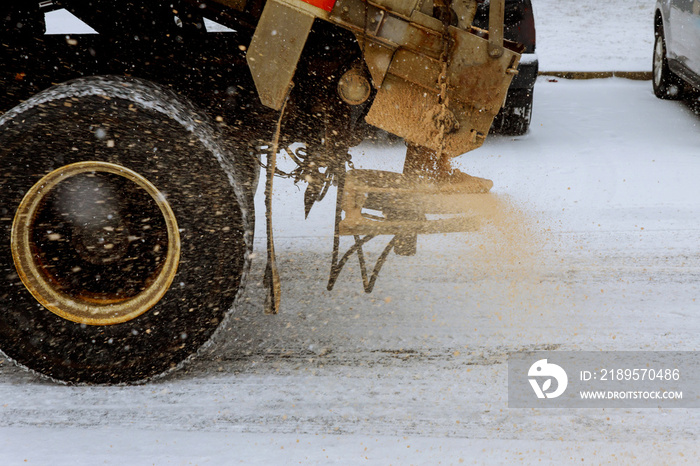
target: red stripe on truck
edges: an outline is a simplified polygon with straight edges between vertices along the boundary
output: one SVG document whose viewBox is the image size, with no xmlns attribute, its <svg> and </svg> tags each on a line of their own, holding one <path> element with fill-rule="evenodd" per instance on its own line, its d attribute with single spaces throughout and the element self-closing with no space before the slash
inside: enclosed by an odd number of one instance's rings
<svg viewBox="0 0 700 466">
<path fill-rule="evenodd" d="M 336 0 L 303 0 L 304 2 L 322 9 L 329 12 L 333 9 L 334 5 L 336 2 Z"/>
</svg>

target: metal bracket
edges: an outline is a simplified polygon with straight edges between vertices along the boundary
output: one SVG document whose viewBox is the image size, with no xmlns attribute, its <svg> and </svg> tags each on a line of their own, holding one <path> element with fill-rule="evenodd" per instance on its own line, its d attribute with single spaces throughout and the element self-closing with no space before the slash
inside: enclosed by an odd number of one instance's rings
<svg viewBox="0 0 700 466">
<path fill-rule="evenodd" d="M 340 224 L 342 219 L 344 186 L 346 177 L 344 172 L 339 175 L 335 219 L 335 227 L 331 267 L 327 289 L 331 292 L 342 270 L 353 253 L 357 253 L 364 290 L 367 294 L 372 292 L 379 274 L 389 254 L 397 241 L 396 237 L 392 238 L 387 245 L 375 264 L 370 277 L 369 278 L 364 255 L 363 246 L 377 235 L 368 235 L 361 237 L 358 235 L 354 235 L 354 245 L 348 249 L 340 260 L 338 261 L 340 241 Z"/>
<path fill-rule="evenodd" d="M 265 303 L 265 314 L 278 314 L 281 302 L 281 286 L 277 264 L 274 243 L 272 219 L 272 206 L 273 182 L 276 170 L 276 158 L 279 147 L 279 140 L 281 131 L 281 127 L 288 98 L 288 93 L 284 99 L 280 110 L 272 143 L 268 153 L 266 176 L 265 195 L 267 246 L 267 261 L 263 281 L 264 286 L 267 291 Z"/>
<path fill-rule="evenodd" d="M 367 294 L 372 292 L 379 274 L 390 252 L 394 249 L 397 238 L 395 237 L 391 239 L 378 259 L 369 278 L 364 256 L 363 245 L 374 238 L 374 234 L 362 237 L 356 235 L 354 238 L 354 245 L 348 249 L 341 259 L 338 261 L 338 254 L 339 242 L 334 242 L 334 246 L 331 270 L 327 287 L 328 291 L 332 290 L 343 268 L 353 253 L 357 253 L 364 290 Z"/>
<path fill-rule="evenodd" d="M 490 57 L 496 59 L 502 57 L 504 53 L 504 30 L 505 8 L 505 0 L 491 0 L 489 4 L 489 43 L 488 52 Z"/>
<path fill-rule="evenodd" d="M 335 215 L 335 226 L 330 274 L 327 289 L 332 290 L 342 270 L 353 254 L 357 253 L 365 293 L 372 291 L 381 270 L 392 250 L 401 255 L 412 255 L 415 251 L 415 243 L 409 244 L 408 238 L 420 234 L 476 231 L 479 227 L 478 219 L 473 216 L 465 215 L 465 208 L 469 209 L 469 200 L 488 192 L 491 186 L 491 181 L 477 178 L 467 184 L 438 185 L 433 183 L 413 182 L 400 173 L 366 170 L 352 170 L 338 175 L 338 190 Z M 391 235 L 392 237 L 377 260 L 370 274 L 366 264 L 363 246 L 379 235 Z M 354 244 L 340 257 L 340 236 L 353 236 Z M 430 212 L 454 217 L 435 220 L 425 219 Z M 381 211 L 383 216 L 368 214 L 363 209 Z"/>
</svg>

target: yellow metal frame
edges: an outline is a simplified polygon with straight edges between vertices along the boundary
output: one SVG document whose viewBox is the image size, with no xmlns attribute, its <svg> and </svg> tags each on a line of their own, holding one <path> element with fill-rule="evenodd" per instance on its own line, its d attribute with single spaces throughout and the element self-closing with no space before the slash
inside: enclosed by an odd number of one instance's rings
<svg viewBox="0 0 700 466">
<path fill-rule="evenodd" d="M 488 192 L 492 185 L 491 181 L 474 177 L 469 183 L 459 184 L 439 184 L 407 179 L 403 174 L 370 170 L 352 170 L 347 173 L 343 188 L 341 207 L 345 215 L 338 225 L 338 234 L 342 236 L 363 235 L 398 235 L 407 233 L 420 234 L 449 233 L 478 231 L 480 224 L 478 218 L 468 213 L 471 202 L 478 202 L 478 197 Z M 383 207 L 368 205 L 368 198 L 373 195 L 383 196 L 387 205 L 383 206 L 399 210 L 408 210 L 419 213 L 444 215 L 450 217 L 434 220 L 394 220 L 373 218 L 364 214 L 363 209 L 375 210 Z"/>
<path fill-rule="evenodd" d="M 51 312 L 67 320 L 88 325 L 111 325 L 126 322 L 141 315 L 153 307 L 165 294 L 171 285 L 179 265 L 181 245 L 176 217 L 166 199 L 147 179 L 135 172 L 122 166 L 104 162 L 90 161 L 67 165 L 51 172 L 34 185 L 23 198 L 14 218 L 11 235 L 11 247 L 14 263 L 19 276 L 25 286 L 38 302 Z M 146 289 L 136 296 L 116 302 L 112 300 L 100 303 L 93 300 L 78 300 L 62 293 L 42 272 L 34 257 L 30 237 L 35 217 L 42 201 L 55 186 L 69 178 L 83 173 L 100 172 L 116 174 L 133 182 L 148 193 L 159 207 L 165 221 L 168 235 L 168 250 L 165 261 L 157 277 Z"/>
</svg>

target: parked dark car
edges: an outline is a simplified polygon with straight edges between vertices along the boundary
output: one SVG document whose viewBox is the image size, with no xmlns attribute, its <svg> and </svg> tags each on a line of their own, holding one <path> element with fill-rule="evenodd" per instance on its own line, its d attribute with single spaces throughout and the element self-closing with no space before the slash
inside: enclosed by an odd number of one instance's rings
<svg viewBox="0 0 700 466">
<path fill-rule="evenodd" d="M 655 19 L 654 23 L 655 41 L 653 59 L 653 88 L 656 96 L 663 99 L 681 99 L 688 88 L 700 89 L 700 0 L 657 0 L 655 10 Z"/>
<path fill-rule="evenodd" d="M 519 73 L 513 80 L 510 86 L 504 106 L 494 120 L 492 127 L 492 132 L 509 135 L 521 135 L 527 132 L 530 124 L 533 104 L 533 93 L 538 71 L 538 59 L 535 53 L 536 45 L 536 35 L 535 22 L 531 0 L 505 0 L 505 38 L 521 44 L 525 47 L 519 66 Z M 478 7 L 473 25 L 488 30 L 488 12 L 489 0 L 484 0 Z"/>
</svg>

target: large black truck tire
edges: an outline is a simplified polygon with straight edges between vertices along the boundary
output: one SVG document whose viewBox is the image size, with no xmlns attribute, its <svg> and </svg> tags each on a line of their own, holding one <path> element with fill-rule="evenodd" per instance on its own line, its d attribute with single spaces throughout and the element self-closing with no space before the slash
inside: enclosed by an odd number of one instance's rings
<svg viewBox="0 0 700 466">
<path fill-rule="evenodd" d="M 495 117 L 491 128 L 494 133 L 509 136 L 520 136 L 527 133 L 530 126 L 532 115 L 534 88 L 517 88 L 509 90 L 504 105 L 500 111 Z"/>
<path fill-rule="evenodd" d="M 14 362 L 53 379 L 74 383 L 128 383 L 146 380 L 178 367 L 207 343 L 230 312 L 247 274 L 252 243 L 254 214 L 252 201 L 257 175 L 244 151 L 233 151 L 217 127 L 185 99 L 147 81 L 117 77 L 91 77 L 64 83 L 37 94 L 0 117 L 0 350 Z"/>
</svg>

